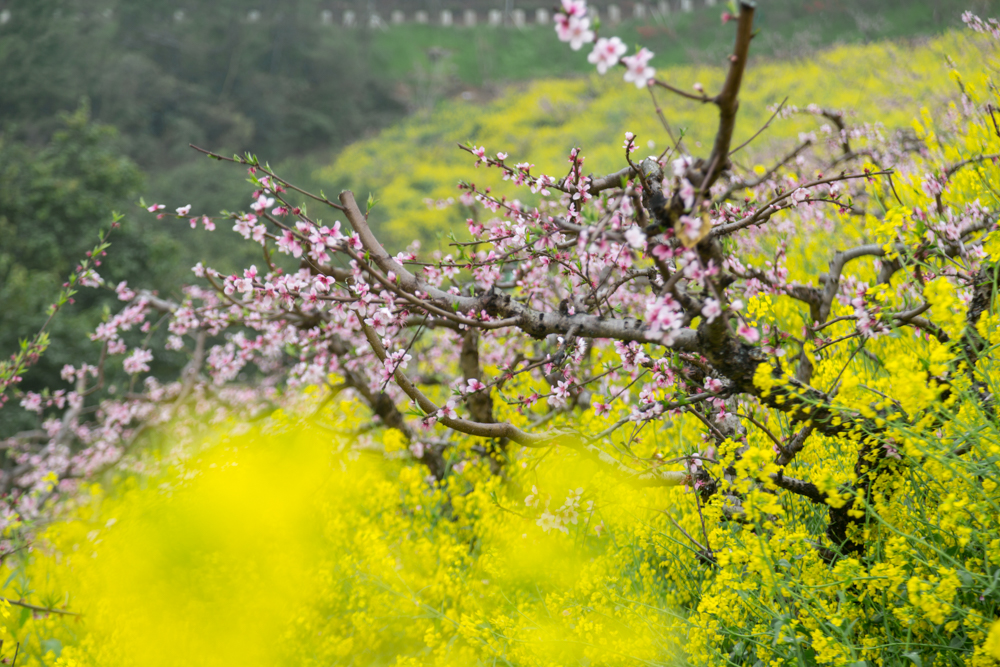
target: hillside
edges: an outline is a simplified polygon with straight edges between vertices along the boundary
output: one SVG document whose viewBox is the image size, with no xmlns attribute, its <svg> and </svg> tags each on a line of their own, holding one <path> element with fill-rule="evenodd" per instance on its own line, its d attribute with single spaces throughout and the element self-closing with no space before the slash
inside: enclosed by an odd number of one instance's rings
<svg viewBox="0 0 1000 667">
<path fill-rule="evenodd" d="M 529 23 L 522 30 L 494 29 L 478 26 L 474 31 L 460 26 L 445 28 L 434 24 L 394 26 L 373 33 L 373 49 L 384 58 L 391 77 L 403 81 L 415 73 L 429 75 L 446 69 L 454 87 L 487 87 L 505 82 L 591 72 L 587 59 L 551 39 L 551 26 Z M 753 49 L 755 55 L 787 59 L 802 58 L 831 45 L 929 37 L 961 25 L 960 14 L 969 8 L 983 15 L 994 15 L 999 2 L 988 0 L 955 3 L 942 0 L 885 0 L 875 3 L 859 0 L 768 0 L 758 3 L 758 36 Z M 730 48 L 729 32 L 720 30 L 720 14 L 728 9 L 725 2 L 693 2 L 693 12 L 679 12 L 676 0 L 667 16 L 656 11 L 657 2 L 647 2 L 646 20 L 632 20 L 631 2 L 598 2 L 603 31 L 619 35 L 628 44 L 640 43 L 655 52 L 658 67 L 687 64 L 720 64 Z M 411 6 L 430 5 L 454 7 L 456 17 L 461 6 L 474 7 L 482 18 L 485 5 L 502 6 L 501 2 L 488 3 L 469 1 L 449 3 L 404 3 Z M 619 25 L 609 23 L 607 5 L 618 5 L 625 21 Z M 556 3 L 519 1 L 511 4 L 526 8 L 528 17 L 535 7 L 549 7 Z M 419 78 L 404 89 L 419 103 L 422 83 Z M 443 64 L 439 60 L 442 53 L 447 55 Z"/>
<path fill-rule="evenodd" d="M 7 206 L 0 213 L 10 261 L 0 257 L 0 282 L 20 295 L 20 285 L 35 285 L 33 300 L 0 295 L 0 305 L 8 315 L 0 346 L 9 351 L 45 321 L 44 306 L 85 244 L 90 243 L 113 210 L 124 211 L 128 242 L 122 236 L 112 250 L 132 257 L 116 280 L 173 294 L 200 260 L 227 272 L 260 259 L 258 253 L 234 247 L 227 233 L 210 234 L 154 219 L 135 205 L 139 198 L 208 213 L 246 207 L 245 173 L 202 158 L 187 147 L 190 142 L 224 153 L 252 151 L 304 186 L 332 193 L 345 186 L 380 198 L 372 219 L 396 233 L 395 244 L 405 244 L 417 228 L 427 242 L 461 224 L 462 211 L 428 211 L 423 200 L 451 198 L 458 178 L 494 178 L 476 170 L 454 144 L 470 140 L 533 162 L 558 175 L 569 147 L 583 145 L 595 172 L 620 163 L 620 156 L 590 148 L 630 127 L 662 149 L 664 139 L 646 98 L 614 77 L 596 78 L 583 52 L 572 52 L 554 38 L 551 27 L 501 28 L 404 24 L 370 32 L 317 21 L 322 12 L 362 6 L 316 0 L 263 4 L 253 21 L 241 0 L 189 0 L 182 10 L 148 0 L 0 0 L 0 141 Z M 916 100 L 948 94 L 942 53 L 917 49 L 932 75 L 918 77 L 906 43 L 920 44 L 958 22 L 961 7 L 942 0 L 885 0 L 873 11 L 861 0 L 762 1 L 754 53 L 772 63 L 756 70 L 747 90 L 739 132 L 752 133 L 785 88 L 796 91 L 791 102 L 859 108 L 868 117 L 884 118 L 895 105 L 880 92 L 901 67 Z M 720 24 L 722 4 L 614 27 L 626 41 L 646 43 L 657 54 L 653 64 L 685 87 L 698 80 L 711 87 L 728 47 L 731 27 Z M 53 332 L 61 339 L 84 338 L 74 318 L 99 318 L 100 308 L 82 300 Z M 88 178 L 94 155 L 119 156 L 124 180 Z M 671 122 L 702 137 L 698 108 L 670 106 Z M 63 362 L 54 358 L 37 367 L 27 383 L 52 384 Z M 897 39 L 896 46 L 846 46 L 827 51 L 803 65 L 806 55 L 839 42 L 858 44 L 887 37 Z M 61 261 L 38 261 L 19 248 L 53 246 Z M 774 128 L 763 143 L 796 134 L 809 120 Z M 835 80 L 817 73 L 823 62 L 846 59 Z M 70 213 L 58 214 L 74 235 L 55 234 L 50 220 L 60 206 Z M 973 0 L 968 6 L 985 15 L 996 14 L 997 0 Z M 79 205 L 77 199 L 102 202 L 99 208 Z M 892 121 L 896 127 L 908 123 L 908 113 Z M 427 9 L 453 6 L 428 0 Z"/>
<path fill-rule="evenodd" d="M 573 146 L 583 147 L 587 170 L 599 175 L 620 169 L 623 162 L 619 139 L 627 130 L 638 134 L 640 147 L 653 142 L 648 152 L 657 154 L 669 145 L 646 91 L 638 91 L 611 74 L 603 78 L 595 75 L 569 80 L 543 80 L 509 88 L 507 94 L 484 106 L 456 99 L 442 104 L 433 113 L 406 121 L 345 149 L 334 163 L 314 175 L 328 193 L 350 188 L 363 197 L 372 192 L 379 202 L 372 214 L 373 223 L 402 247 L 418 229 L 426 242 L 463 228 L 466 211 L 460 205 L 444 210 L 424 204 L 427 199 L 438 201 L 458 197 L 457 181 L 472 180 L 512 196 L 515 190 L 494 170 L 473 169 L 474 159 L 455 145 L 467 142 L 485 146 L 488 153 L 508 152 L 512 161 L 531 161 L 541 172 L 560 177 L 564 174 L 567 154 Z M 810 104 L 853 112 L 855 122 L 879 122 L 890 132 L 910 128 L 916 108 L 935 107 L 956 94 L 955 82 L 949 76 L 948 58 L 960 69 L 981 59 L 981 54 L 965 36 L 952 33 L 914 45 L 891 42 L 835 47 L 798 62 L 759 58 L 748 70 L 744 84 L 735 142 L 742 142 L 756 132 L 771 114 L 770 109 L 789 94 L 788 104 L 803 108 Z M 696 146 L 713 136 L 716 121 L 714 110 L 659 92 L 659 100 L 670 123 Z M 803 132 L 817 131 L 825 120 L 804 114 L 775 122 L 748 152 L 735 159 L 749 168 L 764 156 L 783 150 Z M 687 91 L 698 81 L 709 91 L 721 84 L 721 68 L 690 65 L 670 67 L 660 72 L 662 78 Z M 531 197 L 522 188 L 515 196 Z"/>
</svg>

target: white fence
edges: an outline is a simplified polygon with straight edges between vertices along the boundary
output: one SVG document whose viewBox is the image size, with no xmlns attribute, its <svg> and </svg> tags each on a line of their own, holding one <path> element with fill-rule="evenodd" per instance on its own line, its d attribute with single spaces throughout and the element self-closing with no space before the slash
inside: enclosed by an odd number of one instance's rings
<svg viewBox="0 0 1000 667">
<path fill-rule="evenodd" d="M 444 27 L 464 27 L 469 28 L 484 25 L 495 27 L 504 26 L 522 28 L 530 25 L 549 26 L 553 20 L 552 11 L 542 8 L 527 10 L 514 8 L 508 13 L 496 8 L 481 13 L 471 9 L 459 10 L 445 9 L 435 13 L 420 9 L 408 13 L 402 10 L 392 10 L 385 18 L 374 12 L 363 16 L 352 10 L 345 10 L 339 17 L 331 10 L 322 10 L 320 18 L 324 26 L 337 24 L 350 28 L 366 26 L 372 28 L 411 23 L 420 24 L 434 24 Z M 716 0 L 660 0 L 656 2 L 632 4 L 630 13 L 614 3 L 602 9 L 591 7 L 590 11 L 595 17 L 613 25 L 627 20 L 664 20 L 675 12 L 691 12 L 698 6 L 712 7 L 716 5 Z"/>
<path fill-rule="evenodd" d="M 327 9 L 321 11 L 318 18 L 322 25 L 338 25 L 349 28 L 385 29 L 389 27 L 407 24 L 432 24 L 444 27 L 468 28 L 480 26 L 524 28 L 531 25 L 544 26 L 552 25 L 553 17 L 551 11 L 539 8 L 534 10 L 514 9 L 509 12 L 493 9 L 481 13 L 471 9 L 459 10 L 447 9 L 432 13 L 424 9 L 411 11 L 393 10 L 384 17 L 376 12 L 359 12 L 352 10 L 337 12 Z M 614 3 L 602 9 L 590 7 L 591 14 L 610 24 L 616 24 L 626 20 L 664 20 L 674 12 L 692 12 L 696 6 L 714 7 L 717 0 L 660 0 L 656 2 L 632 3 L 630 13 Z M 269 17 L 256 9 L 249 9 L 242 17 L 246 23 L 255 23 L 267 21 Z M 16 13 L 9 9 L 2 9 L 0 13 L 0 26 L 16 22 Z M 195 19 L 182 9 L 177 9 L 173 14 L 173 21 L 180 23 Z M 110 9 L 102 14 L 103 18 L 111 19 Z"/>
</svg>

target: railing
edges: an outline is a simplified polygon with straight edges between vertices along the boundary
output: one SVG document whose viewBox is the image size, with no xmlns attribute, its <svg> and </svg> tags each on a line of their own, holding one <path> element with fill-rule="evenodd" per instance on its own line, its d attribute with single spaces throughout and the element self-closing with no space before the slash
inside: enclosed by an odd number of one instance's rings
<svg viewBox="0 0 1000 667">
<path fill-rule="evenodd" d="M 408 13 L 400 9 L 392 10 L 386 17 L 376 12 L 358 12 L 354 10 L 344 10 L 339 16 L 332 10 L 320 11 L 321 23 L 328 25 L 338 24 L 351 28 L 359 27 L 378 28 L 409 23 L 422 24 L 434 24 L 444 27 L 475 27 L 481 25 L 496 27 L 506 26 L 520 28 L 533 24 L 543 26 L 551 25 L 552 12 L 544 8 L 529 10 L 514 8 L 508 12 L 501 9 L 491 9 L 484 12 L 473 9 L 456 10 L 446 9 L 436 12 L 420 9 Z M 655 3 L 633 3 L 627 14 L 618 4 L 610 4 L 603 8 L 591 7 L 591 12 L 612 25 L 628 19 L 645 20 L 652 18 L 665 19 L 675 12 L 692 12 L 695 5 L 695 0 L 661 0 Z M 716 0 L 700 0 L 699 4 L 710 7 L 716 5 Z"/>
<path fill-rule="evenodd" d="M 480 10 L 468 9 L 442 9 L 434 11 L 423 9 L 408 11 L 394 9 L 382 14 L 375 10 L 361 11 L 350 9 L 338 10 L 324 9 L 319 12 L 318 20 L 324 25 L 338 25 L 348 28 L 386 29 L 390 26 L 409 24 L 437 25 L 443 27 L 463 27 L 470 28 L 479 26 L 524 28 L 530 25 L 549 26 L 553 19 L 551 10 L 544 8 L 527 9 L 521 8 Z M 718 0 L 660 0 L 656 2 L 633 2 L 624 8 L 617 4 L 608 4 L 602 7 L 591 6 L 590 11 L 607 23 L 616 24 L 626 20 L 666 20 L 672 13 L 693 11 L 696 3 L 700 6 L 713 7 Z M 269 17 L 259 10 L 251 9 L 241 18 L 250 24 L 267 21 Z M 16 15 L 11 9 L 1 9 L 0 14 L 0 26 L 16 22 Z M 173 20 L 178 24 L 191 18 L 182 8 L 173 12 Z M 109 11 L 103 13 L 104 18 L 111 18 Z"/>
</svg>

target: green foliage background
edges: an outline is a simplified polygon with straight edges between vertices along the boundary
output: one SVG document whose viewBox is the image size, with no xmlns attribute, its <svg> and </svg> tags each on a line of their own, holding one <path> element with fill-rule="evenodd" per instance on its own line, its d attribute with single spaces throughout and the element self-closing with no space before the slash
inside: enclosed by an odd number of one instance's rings
<svg viewBox="0 0 1000 667">
<path fill-rule="evenodd" d="M 18 340 L 41 328 L 64 280 L 97 242 L 98 229 L 110 229 L 111 213 L 137 197 L 145 181 L 142 171 L 121 151 L 121 140 L 115 128 L 91 122 L 86 104 L 72 114 L 63 114 L 51 140 L 41 148 L 0 138 L 0 302 L 3 324 L 0 328 L 0 348 L 10 353 L 18 349 Z M 108 310 L 118 310 L 120 303 L 112 291 L 83 288 L 77 293 L 74 306 L 63 309 L 47 329 L 55 343 L 26 377 L 22 388 L 35 391 L 63 385 L 58 372 L 63 365 L 95 360 L 95 345 L 88 337 Z M 111 288 L 122 280 L 139 278 L 142 287 L 178 284 L 183 277 L 177 265 L 180 244 L 161 228 L 139 224 L 130 215 L 122 228 L 113 231 L 114 254 L 97 269 Z M 0 411 L 0 434 L 27 428 L 34 421 L 14 409 Z M 169 372 L 173 365 L 169 355 L 160 359 L 159 370 Z"/>
</svg>

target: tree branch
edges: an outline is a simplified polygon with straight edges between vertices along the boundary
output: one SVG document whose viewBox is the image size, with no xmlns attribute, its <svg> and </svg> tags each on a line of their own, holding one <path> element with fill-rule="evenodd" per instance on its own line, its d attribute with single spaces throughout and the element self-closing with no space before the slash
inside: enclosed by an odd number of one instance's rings
<svg viewBox="0 0 1000 667">
<path fill-rule="evenodd" d="M 4 597 L 0 597 L 0 600 L 6 601 L 7 603 L 34 611 L 40 613 L 48 613 L 72 616 L 80 616 L 80 613 L 33 605 L 25 602 Z"/>
<path fill-rule="evenodd" d="M 494 288 L 477 297 L 454 295 L 431 286 L 411 273 L 388 254 L 375 237 L 357 206 L 352 193 L 345 191 L 340 196 L 349 221 L 371 258 L 386 275 L 394 274 L 398 288 L 412 295 L 427 295 L 431 303 L 443 310 L 478 313 L 484 310 L 492 317 L 498 318 L 534 337 L 540 339 L 552 334 L 566 334 L 573 330 L 575 335 L 587 338 L 600 338 L 665 344 L 657 340 L 648 338 L 649 329 L 641 320 L 633 318 L 606 318 L 584 313 L 543 312 L 516 301 L 509 295 Z M 679 331 L 673 343 L 666 347 L 693 352 L 699 349 L 697 332 L 689 329 Z M 482 326 L 482 323 L 469 320 L 470 326 Z"/>
<path fill-rule="evenodd" d="M 751 0 L 741 0 L 738 20 L 736 41 L 733 54 L 730 58 L 731 64 L 721 92 L 713 100 L 719 109 L 719 125 L 711 156 L 708 161 L 709 169 L 700 185 L 701 191 L 707 192 L 724 168 L 726 168 L 739 105 L 738 96 L 747 62 L 750 43 L 753 36 L 753 22 L 756 3 Z"/>
</svg>

